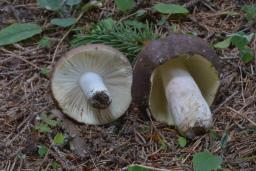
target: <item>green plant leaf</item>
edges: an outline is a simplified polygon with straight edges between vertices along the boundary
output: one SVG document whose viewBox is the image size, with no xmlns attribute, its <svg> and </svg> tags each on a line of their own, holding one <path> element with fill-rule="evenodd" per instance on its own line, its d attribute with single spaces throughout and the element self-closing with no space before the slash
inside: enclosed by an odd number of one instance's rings
<svg viewBox="0 0 256 171">
<path fill-rule="evenodd" d="M 129 165 L 127 170 L 130 171 L 162 171 L 167 169 L 161 169 L 153 167 L 146 166 L 138 164 L 131 164 L 133 165 Z"/>
<path fill-rule="evenodd" d="M 39 131 L 39 132 L 43 132 L 46 133 L 51 131 L 50 127 L 46 124 L 44 123 L 40 123 L 36 125 L 35 124 L 35 129 Z"/>
<path fill-rule="evenodd" d="M 62 0 L 37 0 L 37 4 L 42 8 L 44 8 L 48 10 L 57 11 L 61 9 L 62 5 Z"/>
<path fill-rule="evenodd" d="M 44 48 L 50 48 L 52 45 L 52 43 L 49 37 L 44 37 L 37 43 L 39 47 Z"/>
<path fill-rule="evenodd" d="M 157 25 L 160 26 L 164 25 L 166 22 L 167 24 L 167 22 L 166 18 L 161 18 L 161 19 L 157 21 Z"/>
<path fill-rule="evenodd" d="M 256 19 L 256 5 L 245 5 L 242 7 L 242 11 L 246 12 L 245 13 L 245 17 L 247 21 L 250 21 Z"/>
<path fill-rule="evenodd" d="M 149 169 L 144 167 L 145 166 L 139 165 L 129 165 L 128 167 L 128 171 L 151 171 Z"/>
<path fill-rule="evenodd" d="M 52 169 L 56 169 L 54 170 L 61 168 L 61 166 L 58 162 L 54 161 L 51 163 L 51 165 Z"/>
<path fill-rule="evenodd" d="M 59 122 L 50 118 L 44 113 L 43 112 L 40 116 L 43 122 L 49 125 L 50 126 L 54 127 L 57 126 L 58 123 Z"/>
<path fill-rule="evenodd" d="M 216 131 L 212 130 L 210 130 L 210 137 L 215 141 L 220 139 L 220 138 Z"/>
<path fill-rule="evenodd" d="M 253 61 L 254 59 L 253 53 L 251 49 L 249 48 L 245 48 L 245 49 L 240 51 L 240 57 L 243 62 L 246 63 Z"/>
<path fill-rule="evenodd" d="M 65 3 L 66 4 L 70 6 L 79 5 L 77 4 L 81 3 L 81 0 L 66 0 Z"/>
<path fill-rule="evenodd" d="M 212 155 L 211 153 L 207 152 L 200 152 L 193 155 L 193 161 L 192 159 L 193 165 L 193 167 L 195 171 L 211 171 L 216 169 L 220 167 L 222 162 L 222 158 L 219 156 Z"/>
<path fill-rule="evenodd" d="M 61 133 L 57 133 L 54 138 L 53 140 L 55 145 L 60 145 L 64 143 L 64 135 Z"/>
<path fill-rule="evenodd" d="M 13 24 L 5 28 L 0 31 L 0 46 L 5 45 L 12 44 L 20 41 L 31 37 L 42 32 L 42 31 L 41 27 L 35 24 L 30 23 L 27 23 L 23 24 Z"/>
<path fill-rule="evenodd" d="M 62 27 L 67 27 L 73 25 L 75 22 L 76 24 L 76 19 L 72 17 L 68 18 L 56 18 L 52 19 L 50 23 L 54 25 L 56 25 Z"/>
<path fill-rule="evenodd" d="M 222 41 L 215 44 L 214 45 L 215 48 L 224 49 L 229 47 L 231 43 L 231 37 L 228 38 Z"/>
<path fill-rule="evenodd" d="M 39 149 L 38 148 L 38 153 L 41 158 L 45 157 L 46 153 L 47 155 L 48 149 L 48 148 L 43 145 L 42 145 L 38 147 Z"/>
<path fill-rule="evenodd" d="M 186 138 L 182 137 L 179 137 L 178 139 L 178 143 L 180 147 L 185 147 L 187 143 L 187 142 Z"/>
<path fill-rule="evenodd" d="M 136 12 L 136 17 L 141 17 L 146 15 L 147 11 L 143 9 L 141 9 Z"/>
<path fill-rule="evenodd" d="M 111 18 L 106 18 L 108 19 L 101 20 L 99 24 L 100 26 L 101 24 L 105 26 L 103 27 L 107 30 L 109 30 L 113 29 L 114 25 L 115 25 L 116 21 L 115 21 Z"/>
<path fill-rule="evenodd" d="M 134 0 L 115 0 L 115 5 L 116 3 L 117 8 L 124 12 L 125 12 L 133 8 L 134 6 Z"/>
<path fill-rule="evenodd" d="M 144 133 L 150 130 L 150 129 L 147 125 L 143 125 L 145 126 L 139 128 L 138 131 L 142 133 Z"/>
<path fill-rule="evenodd" d="M 41 74 L 45 76 L 49 76 L 50 71 L 47 67 L 43 67 L 40 71 Z M 56 120 L 56 122 L 57 122 L 57 121 Z"/>
<path fill-rule="evenodd" d="M 234 34 L 231 38 L 231 44 L 233 45 L 240 50 L 243 50 L 248 43 L 249 45 L 249 42 L 247 36 L 242 34 Z"/>
<path fill-rule="evenodd" d="M 165 14 L 186 14 L 190 12 L 184 7 L 179 5 L 172 4 L 158 3 L 154 5 L 153 8 L 155 10 L 158 12 Z"/>
</svg>

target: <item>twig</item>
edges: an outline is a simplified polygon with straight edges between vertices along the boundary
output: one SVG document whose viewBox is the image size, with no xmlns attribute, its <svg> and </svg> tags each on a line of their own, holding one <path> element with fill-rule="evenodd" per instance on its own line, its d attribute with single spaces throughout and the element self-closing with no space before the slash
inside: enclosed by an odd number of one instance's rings
<svg viewBox="0 0 256 171">
<path fill-rule="evenodd" d="M 92 159 L 94 158 L 90 155 L 90 157 L 94 167 L 96 168 L 94 169 L 93 170 L 97 169 L 96 170 L 96 171 L 100 171 L 99 170 L 97 166 L 94 161 L 96 159 Z"/>
<path fill-rule="evenodd" d="M 191 21 L 192 21 L 199 26 L 208 32 L 210 32 L 210 31 L 206 25 L 202 24 L 193 17 L 192 16 L 188 16 Z"/>
<path fill-rule="evenodd" d="M 20 135 L 21 134 L 28 128 L 29 124 L 28 124 L 18 133 L 10 140 L 5 144 L 7 148 L 9 145 L 11 145 L 12 142 L 17 139 Z"/>
<path fill-rule="evenodd" d="M 244 104 L 247 102 L 245 102 L 244 91 L 244 87 L 242 86 L 244 86 L 243 82 L 243 78 L 241 66 L 239 66 L 240 75 L 241 83 L 241 93 Z"/>
<path fill-rule="evenodd" d="M 8 83 L 3 86 L 4 87 L 6 87 L 13 83 L 15 81 L 23 75 L 23 73 L 20 74 L 16 77 L 8 82 Z"/>
<path fill-rule="evenodd" d="M 150 112 L 150 111 L 147 107 L 146 112 L 151 122 L 151 124 L 153 127 L 153 128 L 158 134 L 162 139 L 163 140 L 165 144 L 167 144 L 168 147 L 172 146 L 167 142 L 165 138 L 158 130 L 153 123 Z"/>
<path fill-rule="evenodd" d="M 137 14 L 137 12 L 135 12 L 133 13 L 123 17 L 118 21 L 121 22 Z"/>
<path fill-rule="evenodd" d="M 29 124 L 32 120 L 34 117 L 35 116 L 39 113 L 48 108 L 50 107 L 48 106 L 45 107 L 41 110 L 40 111 L 33 114 L 28 117 L 28 119 L 26 119 L 26 122 L 22 122 L 22 124 L 26 123 L 26 124 L 21 131 L 18 132 L 12 139 L 7 142 L 6 143 L 7 148 L 10 144 L 11 145 L 12 142 L 17 139 L 20 135 L 21 134 L 26 130 L 29 125 Z M 18 126 L 21 127 L 21 124 Z"/>
<path fill-rule="evenodd" d="M 1 51 L 2 49 L 2 51 L 13 55 L 13 57 L 17 58 L 29 64 L 35 68 L 39 70 L 41 69 L 38 67 L 38 66 L 27 60 L 23 57 L 8 50 L 4 48 L 0 48 Z"/>
<path fill-rule="evenodd" d="M 188 2 L 183 5 L 184 7 L 189 8 L 193 6 L 202 1 L 203 0 L 192 0 Z"/>
<path fill-rule="evenodd" d="M 49 108 L 49 105 L 43 108 L 37 112 L 31 115 L 31 114 L 19 124 L 17 128 L 20 129 L 26 122 L 26 124 L 30 123 L 35 116 L 40 113 Z"/>
<path fill-rule="evenodd" d="M 16 11 L 17 11 L 13 5 L 10 5 L 9 7 L 11 10 L 14 16 L 19 23 L 22 21 L 20 19 L 19 16 Z"/>
<path fill-rule="evenodd" d="M 16 163 L 17 161 L 17 156 L 16 156 L 11 167 L 9 171 L 13 171 Z"/>
<path fill-rule="evenodd" d="M 19 171 L 21 171 L 24 159 L 22 157 L 20 160 L 20 164 L 18 170 Z"/>
<path fill-rule="evenodd" d="M 213 112 L 214 113 L 218 112 L 220 108 L 233 98 L 233 97 L 239 93 L 240 92 L 236 91 L 234 93 L 227 98 L 226 97 L 225 101 L 220 104 Z"/>
<path fill-rule="evenodd" d="M 192 150 L 192 152 L 194 152 L 196 148 L 200 145 L 202 139 L 205 138 L 206 135 L 201 137 L 194 143 L 195 145 Z M 191 154 L 191 152 L 184 158 L 186 159 L 182 160 L 183 165 L 184 164 Z"/>
<path fill-rule="evenodd" d="M 216 12 L 215 8 L 214 10 L 208 3 L 210 2 L 206 2 L 203 0 L 202 2 L 205 6 L 211 10 L 211 11 Z"/>
<path fill-rule="evenodd" d="M 250 119 L 241 114 L 240 112 L 234 109 L 229 106 L 227 106 L 227 108 L 234 112 L 236 114 L 240 116 L 244 119 L 245 119 L 255 126 L 256 128 L 256 123 Z"/>
</svg>

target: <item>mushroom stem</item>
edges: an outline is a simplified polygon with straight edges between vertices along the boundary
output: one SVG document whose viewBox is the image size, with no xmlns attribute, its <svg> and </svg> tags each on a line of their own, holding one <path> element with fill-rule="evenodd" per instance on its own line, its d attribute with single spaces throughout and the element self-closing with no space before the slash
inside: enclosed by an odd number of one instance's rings
<svg viewBox="0 0 256 171">
<path fill-rule="evenodd" d="M 112 100 L 110 96 L 110 94 L 102 78 L 99 74 L 92 72 L 86 72 L 80 77 L 79 84 L 84 94 L 88 100 L 92 107 L 99 109 L 103 109 L 107 108 L 110 104 Z"/>
<path fill-rule="evenodd" d="M 163 83 L 165 90 L 165 94 L 168 104 L 168 108 L 169 114 L 171 114 L 173 118 L 174 122 L 181 134 L 183 134 L 189 138 L 192 138 L 205 132 L 207 128 L 211 127 L 212 121 L 212 115 L 209 107 L 196 83 L 184 65 L 179 64 L 161 71 L 161 75 Z"/>
</svg>

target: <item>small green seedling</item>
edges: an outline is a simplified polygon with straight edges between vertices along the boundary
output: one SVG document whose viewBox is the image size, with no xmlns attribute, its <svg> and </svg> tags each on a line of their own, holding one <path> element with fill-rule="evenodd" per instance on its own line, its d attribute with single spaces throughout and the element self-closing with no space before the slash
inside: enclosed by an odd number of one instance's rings
<svg viewBox="0 0 256 171">
<path fill-rule="evenodd" d="M 51 165 L 52 169 L 56 170 L 60 168 L 61 168 L 61 166 L 58 162 L 54 161 L 51 163 Z"/>
<path fill-rule="evenodd" d="M 228 48 L 231 45 L 235 46 L 239 51 L 240 52 L 240 56 L 241 60 L 245 63 L 250 62 L 254 59 L 254 56 L 252 50 L 249 46 L 251 41 L 255 35 L 254 33 L 247 35 L 243 32 L 239 32 L 234 34 L 233 34 L 229 36 L 229 37 L 222 41 L 215 44 L 214 45 L 215 48 L 224 49 Z"/>
<path fill-rule="evenodd" d="M 41 74 L 45 76 L 49 76 L 50 70 L 46 67 L 45 67 L 41 69 L 40 72 Z"/>
<path fill-rule="evenodd" d="M 38 153 L 41 158 L 44 158 L 48 151 L 48 148 L 43 145 L 39 145 L 41 146 L 38 146 Z"/>
<path fill-rule="evenodd" d="M 39 47 L 44 48 L 50 48 L 52 46 L 52 42 L 51 42 L 50 38 L 45 36 L 46 37 L 44 37 L 37 43 Z"/>
<path fill-rule="evenodd" d="M 53 140 L 55 145 L 62 145 L 64 142 L 64 135 L 61 133 L 57 133 L 54 138 Z"/>
<path fill-rule="evenodd" d="M 186 146 L 187 142 L 186 138 L 180 136 L 178 139 L 178 143 L 180 147 L 184 148 Z"/>
<path fill-rule="evenodd" d="M 35 129 L 39 131 L 40 132 L 44 133 L 51 132 L 51 128 L 54 127 L 56 127 L 59 123 L 59 121 L 57 121 L 48 117 L 47 115 L 43 113 L 43 114 L 40 115 L 40 117 L 41 121 L 37 124 L 35 125 Z"/>
<path fill-rule="evenodd" d="M 245 5 L 242 7 L 242 11 L 245 13 L 245 17 L 248 22 L 254 21 L 255 23 L 256 19 L 256 4 L 252 4 L 254 5 Z"/>
</svg>

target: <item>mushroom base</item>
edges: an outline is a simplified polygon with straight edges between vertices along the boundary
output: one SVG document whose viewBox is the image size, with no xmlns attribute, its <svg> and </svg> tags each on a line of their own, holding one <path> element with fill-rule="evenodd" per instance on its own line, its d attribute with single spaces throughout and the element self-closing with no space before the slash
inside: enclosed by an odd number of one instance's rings
<svg viewBox="0 0 256 171">
<path fill-rule="evenodd" d="M 97 92 L 94 92 L 96 93 L 92 95 L 88 100 L 88 101 L 91 105 L 93 107 L 99 109 L 104 109 L 108 107 L 111 103 L 111 100 L 109 96 L 109 93 L 105 91 L 101 91 Z"/>
</svg>

